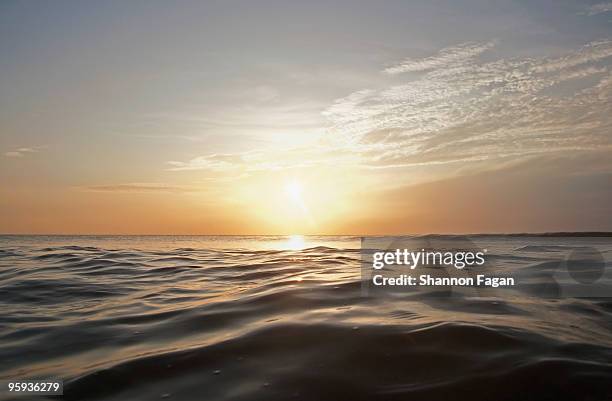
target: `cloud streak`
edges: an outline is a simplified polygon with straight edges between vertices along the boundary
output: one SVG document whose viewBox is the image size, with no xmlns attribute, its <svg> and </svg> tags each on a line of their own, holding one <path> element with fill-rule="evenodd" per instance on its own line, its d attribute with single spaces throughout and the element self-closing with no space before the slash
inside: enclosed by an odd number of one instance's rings
<svg viewBox="0 0 612 401">
<path fill-rule="evenodd" d="M 239 153 L 213 154 L 195 157 L 187 161 L 171 161 L 167 162 L 170 171 L 186 171 L 203 170 L 218 173 L 226 173 L 246 175 L 257 172 L 285 170 L 330 165 L 343 165 L 357 163 L 357 154 L 347 149 L 337 148 L 321 145 L 308 146 L 273 148 Z"/>
<path fill-rule="evenodd" d="M 583 14 L 585 14 L 589 16 L 592 16 L 612 11 L 612 2 L 603 2 L 605 3 L 600 3 L 591 5 L 587 7 Z"/>
<path fill-rule="evenodd" d="M 398 64 L 384 69 L 384 72 L 388 74 L 398 74 L 408 72 L 412 72 L 425 71 L 445 67 L 457 63 L 462 63 L 479 55 L 494 46 L 493 42 L 480 43 L 474 42 L 469 42 L 440 50 L 437 55 L 421 59 L 407 58 Z"/>
<path fill-rule="evenodd" d="M 20 158 L 25 156 L 29 154 L 38 152 L 38 149 L 25 147 L 23 147 L 12 151 L 8 151 L 4 153 L 5 158 L 6 157 L 15 158 Z"/>
<path fill-rule="evenodd" d="M 491 160 L 502 157 L 522 157 L 552 152 L 576 152 L 611 148 L 612 140 L 609 133 L 612 128 L 611 76 L 609 67 L 612 54 L 612 40 L 604 40 L 586 44 L 559 57 L 501 59 L 487 62 L 480 61 L 475 57 L 491 47 L 493 42 L 464 44 L 442 50 L 438 55 L 419 60 L 404 61 L 396 66 L 383 70 L 385 74 L 412 71 L 424 71 L 417 77 L 406 76 L 403 82 L 391 81 L 388 86 L 375 90 L 363 89 L 339 99 L 324 112 L 330 123 L 329 133 L 340 142 L 359 147 L 367 165 L 380 167 L 451 163 L 460 161 Z"/>
<path fill-rule="evenodd" d="M 162 183 L 126 183 L 124 184 L 98 185 L 89 186 L 80 188 L 87 191 L 100 192 L 125 193 L 173 193 L 192 192 L 196 190 L 195 188 L 173 185 Z"/>
</svg>

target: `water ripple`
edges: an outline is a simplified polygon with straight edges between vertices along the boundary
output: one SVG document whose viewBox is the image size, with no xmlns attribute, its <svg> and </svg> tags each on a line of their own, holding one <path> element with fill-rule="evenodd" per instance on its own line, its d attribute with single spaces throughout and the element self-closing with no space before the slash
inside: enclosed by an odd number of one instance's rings
<svg viewBox="0 0 612 401">
<path fill-rule="evenodd" d="M 317 400 L 373 400 L 608 399 L 612 397 L 612 303 L 607 299 L 548 299 L 529 296 L 512 298 L 448 296 L 439 292 L 409 292 L 397 295 L 364 297 L 361 291 L 359 240 L 351 237 L 317 238 L 312 246 L 300 250 L 284 249 L 281 238 L 86 237 L 0 238 L 0 358 L 1 378 L 64 377 L 66 400 L 149 400 L 163 397 L 173 400 L 217 399 L 248 400 L 294 399 Z M 487 240 L 491 260 L 514 271 L 520 271 L 537 286 L 548 271 L 558 268 L 557 253 L 578 248 L 570 241 L 542 239 L 536 245 L 520 237 Z"/>
</svg>

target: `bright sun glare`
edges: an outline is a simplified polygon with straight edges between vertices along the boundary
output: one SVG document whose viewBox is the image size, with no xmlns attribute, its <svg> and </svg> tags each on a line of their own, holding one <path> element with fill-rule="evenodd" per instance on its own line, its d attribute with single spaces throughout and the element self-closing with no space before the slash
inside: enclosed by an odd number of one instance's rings
<svg viewBox="0 0 612 401">
<path fill-rule="evenodd" d="M 300 216 L 306 218 L 309 224 L 312 225 L 314 223 L 308 207 L 306 203 L 306 199 L 303 197 L 304 191 L 303 187 L 300 182 L 296 180 L 292 180 L 285 184 L 285 195 L 289 198 L 291 202 L 287 202 L 292 205 L 292 207 L 296 208 L 294 212 L 294 216 Z"/>
<path fill-rule="evenodd" d="M 302 200 L 301 196 L 303 191 L 302 187 L 300 183 L 296 181 L 292 181 L 288 183 L 287 183 L 285 187 L 285 191 L 288 196 L 294 201 L 296 202 L 300 202 Z"/>
<path fill-rule="evenodd" d="M 291 235 L 286 241 L 284 245 L 285 249 L 290 250 L 300 250 L 304 248 L 306 246 L 304 237 L 300 235 Z"/>
</svg>

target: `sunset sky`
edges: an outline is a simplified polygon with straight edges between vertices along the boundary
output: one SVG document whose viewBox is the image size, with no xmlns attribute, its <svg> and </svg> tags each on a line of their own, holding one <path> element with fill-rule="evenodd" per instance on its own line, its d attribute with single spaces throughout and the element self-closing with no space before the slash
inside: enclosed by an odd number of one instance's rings
<svg viewBox="0 0 612 401">
<path fill-rule="evenodd" d="M 278 1 L 126 2 L 2 1 L 0 7 L 0 233 L 133 234 L 361 234 L 576 231 L 612 229 L 612 3 L 561 1 L 461 1 Z"/>
</svg>

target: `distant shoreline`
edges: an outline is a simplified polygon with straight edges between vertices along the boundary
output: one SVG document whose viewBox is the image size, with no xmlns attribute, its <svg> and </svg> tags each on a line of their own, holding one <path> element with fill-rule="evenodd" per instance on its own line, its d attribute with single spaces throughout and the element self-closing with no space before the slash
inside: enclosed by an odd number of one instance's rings
<svg viewBox="0 0 612 401">
<path fill-rule="evenodd" d="M 612 232 L 600 231 L 581 231 L 577 232 L 555 232 L 533 233 L 468 233 L 464 234 L 450 233 L 410 234 L 378 234 L 374 235 L 360 234 L 303 234 L 304 237 L 353 237 L 357 238 L 364 237 L 464 237 L 566 237 L 612 237 Z M 293 234 L 22 234 L 0 233 L 0 237 L 289 237 Z"/>
</svg>

